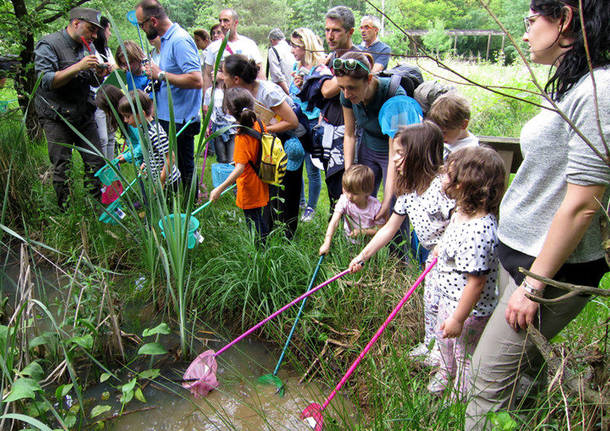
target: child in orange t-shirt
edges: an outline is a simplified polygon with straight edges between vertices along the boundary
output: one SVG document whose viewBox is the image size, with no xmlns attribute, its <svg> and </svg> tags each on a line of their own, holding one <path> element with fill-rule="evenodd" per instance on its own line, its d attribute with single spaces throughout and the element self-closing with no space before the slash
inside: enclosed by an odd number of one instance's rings
<svg viewBox="0 0 610 431">
<path fill-rule="evenodd" d="M 235 142 L 233 158 L 235 164 L 235 168 L 226 180 L 210 193 L 210 201 L 215 201 L 225 189 L 235 182 L 237 183 L 237 190 L 236 205 L 243 210 L 247 222 L 250 227 L 254 226 L 260 237 L 264 239 L 269 231 L 263 217 L 263 209 L 269 201 L 268 185 L 263 183 L 254 170 L 252 164 L 256 163 L 260 144 L 255 138 L 245 134 L 244 126 L 261 132 L 254 109 L 254 99 L 248 90 L 236 87 L 225 90 L 223 106 L 224 110 L 235 118 L 240 126 L 235 137 Z"/>
</svg>

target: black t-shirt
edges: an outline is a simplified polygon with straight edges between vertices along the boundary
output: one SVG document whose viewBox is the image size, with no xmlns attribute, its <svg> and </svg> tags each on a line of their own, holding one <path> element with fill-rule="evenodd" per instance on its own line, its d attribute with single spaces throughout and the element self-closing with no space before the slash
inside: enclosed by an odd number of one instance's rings
<svg viewBox="0 0 610 431">
<path fill-rule="evenodd" d="M 597 287 L 601 278 L 608 270 L 608 266 L 603 258 L 599 260 L 575 264 L 564 263 L 553 278 L 558 281 L 574 284 Z M 519 266 L 529 270 L 535 259 L 534 257 L 527 255 L 508 246 L 501 242 L 499 242 L 497 249 L 498 256 L 501 264 L 511 276 L 518 286 L 523 280 L 525 275 L 519 271 Z"/>
</svg>

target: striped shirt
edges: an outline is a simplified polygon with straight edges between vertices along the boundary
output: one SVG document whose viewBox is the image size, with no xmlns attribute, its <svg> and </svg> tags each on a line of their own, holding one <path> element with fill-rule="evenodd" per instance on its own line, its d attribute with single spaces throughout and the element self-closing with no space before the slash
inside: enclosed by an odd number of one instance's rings
<svg viewBox="0 0 610 431">
<path fill-rule="evenodd" d="M 149 155 L 150 165 L 150 171 L 154 180 L 158 180 L 166 161 L 166 156 L 169 151 L 169 143 L 167 135 L 163 128 L 158 124 L 152 121 L 148 126 L 148 135 L 152 150 Z M 168 175 L 166 179 L 166 185 L 172 184 L 180 180 L 180 173 L 175 164 L 175 158 L 174 158 L 171 170 L 171 175 Z"/>
</svg>

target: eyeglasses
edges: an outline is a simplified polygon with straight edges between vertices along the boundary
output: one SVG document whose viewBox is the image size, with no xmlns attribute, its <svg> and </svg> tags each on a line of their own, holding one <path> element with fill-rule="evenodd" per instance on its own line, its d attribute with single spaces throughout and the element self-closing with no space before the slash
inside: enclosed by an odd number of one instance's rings
<svg viewBox="0 0 610 431">
<path fill-rule="evenodd" d="M 296 48 L 305 48 L 304 44 L 301 44 L 295 43 L 291 41 L 289 43 L 291 47 Z"/>
<path fill-rule="evenodd" d="M 362 25 L 361 27 L 360 25 L 360 30 L 368 31 L 373 29 L 376 28 L 368 25 Z"/>
<path fill-rule="evenodd" d="M 339 69 L 351 71 L 355 70 L 357 66 L 362 67 L 366 72 L 370 73 L 369 67 L 360 61 L 356 59 L 350 58 L 347 59 L 335 58 L 332 63 L 332 69 Z"/>
<path fill-rule="evenodd" d="M 534 19 L 540 16 L 540 15 L 541 14 L 537 13 L 525 17 L 523 18 L 525 33 L 529 33 L 532 23 L 536 20 Z"/>
<path fill-rule="evenodd" d="M 142 22 L 138 22 L 138 26 L 141 28 L 145 27 L 143 26 L 153 17 L 149 17 Z"/>
</svg>

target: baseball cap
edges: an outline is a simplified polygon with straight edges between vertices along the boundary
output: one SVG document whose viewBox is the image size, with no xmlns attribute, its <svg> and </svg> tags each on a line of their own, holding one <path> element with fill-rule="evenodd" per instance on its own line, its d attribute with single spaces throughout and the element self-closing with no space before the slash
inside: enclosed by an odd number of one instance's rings
<svg viewBox="0 0 610 431">
<path fill-rule="evenodd" d="M 78 7 L 70 10 L 70 19 L 71 21 L 75 19 L 83 20 L 88 22 L 100 28 L 104 28 L 100 24 L 101 12 L 97 10 L 90 8 L 86 8 Z"/>
</svg>

